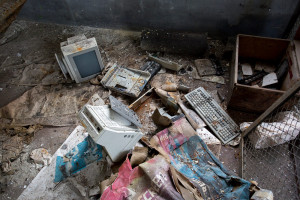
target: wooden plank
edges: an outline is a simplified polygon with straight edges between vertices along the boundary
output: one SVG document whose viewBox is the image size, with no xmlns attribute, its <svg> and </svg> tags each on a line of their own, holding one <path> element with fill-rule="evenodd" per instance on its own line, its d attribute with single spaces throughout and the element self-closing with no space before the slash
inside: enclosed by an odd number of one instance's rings
<svg viewBox="0 0 300 200">
<path fill-rule="evenodd" d="M 274 38 L 270 38 L 254 36 L 246 35 L 238 35 L 239 39 L 239 46 L 238 57 L 241 58 L 248 58 L 262 60 L 279 62 L 284 55 L 288 46 L 289 46 L 290 42 L 289 40 L 280 39 Z"/>
<path fill-rule="evenodd" d="M 237 35 L 236 43 L 236 47 L 234 51 L 234 54 L 232 59 L 234 64 L 231 68 L 230 71 L 230 75 L 229 96 L 231 100 L 233 93 L 236 82 L 237 84 L 238 67 L 238 56 L 239 42 L 239 38 Z"/>
<path fill-rule="evenodd" d="M 290 45 L 287 49 L 286 55 L 289 63 L 289 67 L 288 70 L 287 75 L 283 81 L 281 88 L 281 90 L 285 90 L 285 91 L 289 89 L 291 85 L 293 85 L 298 81 L 300 80 L 300 76 L 299 63 L 297 60 L 297 55 L 296 57 L 297 50 L 294 45 Z"/>
<path fill-rule="evenodd" d="M 293 40 L 294 44 L 296 57 L 298 64 L 300 64 L 300 41 L 299 40 L 295 40 L 294 42 Z"/>
<path fill-rule="evenodd" d="M 235 84 L 237 83 L 238 73 L 238 69 L 239 57 L 238 59 L 239 55 L 238 53 L 239 51 L 239 37 L 237 36 L 236 44 L 235 53 L 235 60 L 233 68 L 231 71 L 231 81 L 232 79 L 231 83 L 232 84 L 231 86 L 233 90 Z"/>
<path fill-rule="evenodd" d="M 287 100 L 293 95 L 300 89 L 300 81 L 299 81 L 294 85 L 279 98 L 260 116 L 242 133 L 242 137 L 244 137 L 246 136 L 255 128 L 269 116 L 275 109 L 284 104 L 286 100 Z"/>
<path fill-rule="evenodd" d="M 267 89 L 265 88 L 258 88 L 251 86 L 236 84 L 233 90 L 233 93 L 229 102 L 228 105 L 229 108 L 250 112 L 261 113 L 268 109 L 278 98 L 284 94 L 284 91 Z"/>
</svg>

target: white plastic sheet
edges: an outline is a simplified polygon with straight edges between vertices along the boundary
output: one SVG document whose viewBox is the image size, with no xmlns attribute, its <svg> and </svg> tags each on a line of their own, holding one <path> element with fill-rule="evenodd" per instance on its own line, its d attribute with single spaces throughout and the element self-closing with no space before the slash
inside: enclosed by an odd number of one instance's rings
<svg viewBox="0 0 300 200">
<path fill-rule="evenodd" d="M 300 117 L 298 113 L 291 111 L 287 111 L 285 112 L 281 112 L 277 114 L 276 118 L 277 120 L 273 122 L 267 123 L 263 122 L 258 126 L 256 128 L 253 132 L 248 135 L 248 137 L 253 145 L 254 145 L 256 149 L 260 149 L 274 146 L 285 143 L 289 141 L 293 140 L 298 136 L 300 129 Z M 246 129 L 251 123 L 247 122 L 245 122 L 240 125 L 240 127 L 242 131 Z"/>
</svg>

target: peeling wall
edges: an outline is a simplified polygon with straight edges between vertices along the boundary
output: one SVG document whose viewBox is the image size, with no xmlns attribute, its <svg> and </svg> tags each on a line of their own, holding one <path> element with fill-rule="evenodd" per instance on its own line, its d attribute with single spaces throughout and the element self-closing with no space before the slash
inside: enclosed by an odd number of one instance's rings
<svg viewBox="0 0 300 200">
<path fill-rule="evenodd" d="M 299 0 L 42 0 L 28 0 L 18 16 L 22 19 L 27 19 L 35 21 L 67 24 L 74 25 L 84 25 L 111 28 L 120 28 L 136 30 L 141 30 L 144 28 L 153 28 L 192 32 L 208 32 L 213 35 L 234 35 L 240 33 L 276 37 L 283 37 L 287 30 L 290 22 L 294 20 L 299 11 Z"/>
</svg>

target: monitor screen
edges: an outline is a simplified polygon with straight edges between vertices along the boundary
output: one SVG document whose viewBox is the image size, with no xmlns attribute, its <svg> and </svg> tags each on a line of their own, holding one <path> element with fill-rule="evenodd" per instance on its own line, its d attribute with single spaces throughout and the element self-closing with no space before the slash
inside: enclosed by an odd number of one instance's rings
<svg viewBox="0 0 300 200">
<path fill-rule="evenodd" d="M 99 62 L 95 51 L 91 51 L 77 56 L 74 56 L 73 59 L 76 65 L 81 77 L 84 78 L 92 75 L 101 72 L 101 70 Z"/>
</svg>

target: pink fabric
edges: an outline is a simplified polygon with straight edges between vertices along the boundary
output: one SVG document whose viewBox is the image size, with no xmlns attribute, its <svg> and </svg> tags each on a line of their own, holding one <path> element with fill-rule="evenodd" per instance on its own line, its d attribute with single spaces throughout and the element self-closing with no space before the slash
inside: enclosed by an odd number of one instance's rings
<svg viewBox="0 0 300 200">
<path fill-rule="evenodd" d="M 104 191 L 100 199 L 103 200 L 123 200 L 123 199 L 128 197 L 129 193 L 129 191 L 126 187 L 135 179 L 142 176 L 143 174 L 138 167 L 132 169 L 128 156 L 121 166 L 119 170 L 119 174 L 117 178 L 111 186 Z"/>
</svg>

